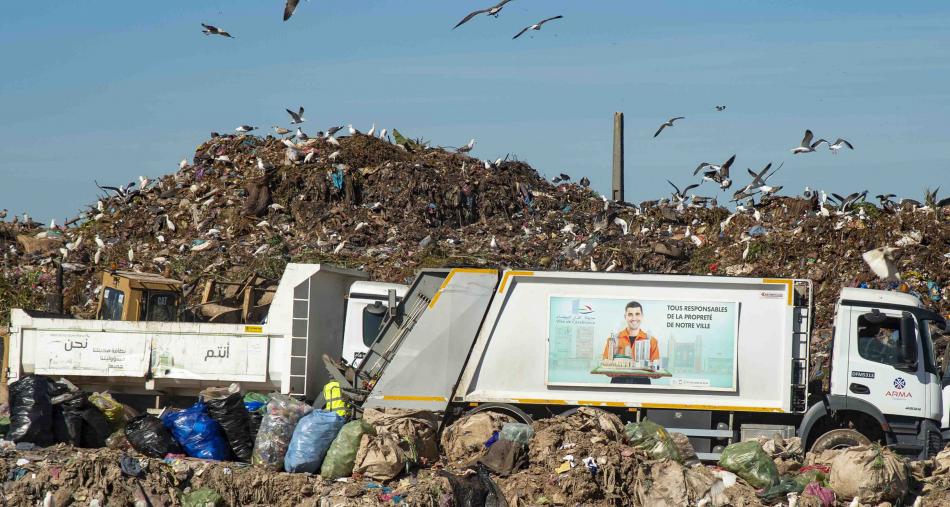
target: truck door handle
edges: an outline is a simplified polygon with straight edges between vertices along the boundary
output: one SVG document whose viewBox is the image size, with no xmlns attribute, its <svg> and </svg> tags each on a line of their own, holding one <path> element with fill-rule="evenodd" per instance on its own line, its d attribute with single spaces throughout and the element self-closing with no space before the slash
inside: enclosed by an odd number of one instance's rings
<svg viewBox="0 0 950 507">
<path fill-rule="evenodd" d="M 851 383 L 849 387 L 850 391 L 856 394 L 861 394 L 866 395 L 870 394 L 870 389 L 866 386 L 862 384 L 855 383 Z"/>
</svg>

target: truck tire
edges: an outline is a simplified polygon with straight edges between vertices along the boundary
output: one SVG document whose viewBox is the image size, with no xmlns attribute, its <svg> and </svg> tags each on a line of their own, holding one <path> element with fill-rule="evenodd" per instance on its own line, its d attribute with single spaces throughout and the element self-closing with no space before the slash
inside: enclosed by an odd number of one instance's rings
<svg viewBox="0 0 950 507">
<path fill-rule="evenodd" d="M 513 405 L 502 403 L 485 403 L 468 412 L 469 414 L 473 414 L 483 412 L 498 412 L 513 417 L 524 424 L 533 425 L 533 419 L 525 412 L 519 408 Z"/>
<path fill-rule="evenodd" d="M 869 445 L 872 442 L 866 436 L 855 430 L 851 429 L 833 429 L 819 436 L 814 442 L 809 452 L 821 452 L 825 450 L 836 449 L 865 445 Z"/>
</svg>

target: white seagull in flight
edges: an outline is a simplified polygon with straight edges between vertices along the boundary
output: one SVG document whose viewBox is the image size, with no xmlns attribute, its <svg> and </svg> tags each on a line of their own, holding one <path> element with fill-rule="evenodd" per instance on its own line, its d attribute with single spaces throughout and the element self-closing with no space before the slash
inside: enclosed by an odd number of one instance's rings
<svg viewBox="0 0 950 507">
<path fill-rule="evenodd" d="M 529 30 L 533 30 L 538 31 L 541 29 L 542 25 L 549 21 L 564 18 L 561 14 L 560 15 L 545 19 L 537 23 L 524 28 L 517 34 L 512 39 L 517 39 L 522 35 Z"/>
</svg>

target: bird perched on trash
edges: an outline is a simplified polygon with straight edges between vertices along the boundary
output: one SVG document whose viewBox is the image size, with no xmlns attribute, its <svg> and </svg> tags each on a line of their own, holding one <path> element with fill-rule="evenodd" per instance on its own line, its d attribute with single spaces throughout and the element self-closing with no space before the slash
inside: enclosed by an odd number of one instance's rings
<svg viewBox="0 0 950 507">
<path fill-rule="evenodd" d="M 2 220 L 6 218 L 8 214 L 8 210 L 7 209 L 4 209 L 0 210 L 0 220 Z"/>
<path fill-rule="evenodd" d="M 847 147 L 852 150 L 854 149 L 852 144 L 846 140 L 842 138 L 838 138 L 834 144 L 829 144 L 829 148 L 833 154 L 837 154 L 839 150 L 846 146 Z"/>
<path fill-rule="evenodd" d="M 453 27 L 453 30 L 466 23 L 476 16 L 484 13 L 489 16 L 493 16 L 497 18 L 504 6 L 506 4 L 512 0 L 502 0 L 501 2 L 491 7 L 474 11 L 469 14 L 461 20 L 458 24 Z"/>
<path fill-rule="evenodd" d="M 388 131 L 386 128 L 382 128 L 384 129 L 381 129 L 379 136 L 380 139 L 386 139 L 386 135 Z"/>
<path fill-rule="evenodd" d="M 832 197 L 838 201 L 838 211 L 843 212 L 847 212 L 857 203 L 865 199 L 868 192 L 867 190 L 860 192 L 855 192 L 845 197 L 835 193 L 831 193 Z"/>
<path fill-rule="evenodd" d="M 243 133 L 247 133 L 257 129 L 257 127 L 246 125 L 242 125 L 235 129 L 236 132 Z"/>
<path fill-rule="evenodd" d="M 355 135 L 359 133 L 359 131 L 358 130 L 354 128 L 352 124 L 348 124 L 347 128 L 350 135 Z"/>
<path fill-rule="evenodd" d="M 372 137 L 375 135 L 376 129 L 376 125 L 377 124 L 373 123 L 370 130 L 368 131 L 366 135 L 370 137 Z"/>
<path fill-rule="evenodd" d="M 717 112 L 721 112 L 725 110 L 727 106 L 723 105 L 718 105 L 714 107 Z"/>
<path fill-rule="evenodd" d="M 333 136 L 338 132 L 344 128 L 343 126 L 335 126 L 330 128 L 329 128 L 326 133 L 326 137 L 328 138 Z"/>
<path fill-rule="evenodd" d="M 274 125 L 276 126 L 271 126 L 278 135 L 285 135 L 291 132 L 289 129 L 287 129 Z"/>
<path fill-rule="evenodd" d="M 590 180 L 585 176 L 578 181 L 581 186 L 586 188 L 590 186 Z"/>
<path fill-rule="evenodd" d="M 674 184 L 671 181 L 667 180 L 670 185 L 675 189 L 674 193 L 672 194 L 675 202 L 680 203 L 686 201 L 688 197 L 687 197 L 686 193 L 690 191 L 690 190 L 699 186 L 699 184 L 692 184 L 684 188 L 682 191 Z"/>
<path fill-rule="evenodd" d="M 813 138 L 813 134 L 811 130 L 807 129 L 802 140 L 800 145 L 790 150 L 794 154 L 809 153 L 814 152 L 819 145 L 823 142 L 828 143 L 823 139 L 819 139 L 818 141 L 812 142 Z"/>
<path fill-rule="evenodd" d="M 562 14 L 557 16 L 551 17 L 540 21 L 537 23 L 528 26 L 523 29 L 514 36 L 513 39 L 517 39 L 522 35 L 529 30 L 539 31 L 544 24 L 548 22 L 554 20 L 561 19 L 563 18 Z"/>
<path fill-rule="evenodd" d="M 179 169 L 182 170 L 188 167 L 188 163 L 186 159 L 182 159 L 179 164 Z"/>
<path fill-rule="evenodd" d="M 298 127 L 296 131 L 295 136 L 298 140 L 304 141 L 310 138 L 302 131 L 300 127 Z"/>
<path fill-rule="evenodd" d="M 287 113 L 291 116 L 292 119 L 291 124 L 299 124 L 304 122 L 307 120 L 303 116 L 304 112 L 304 108 L 300 105 L 298 112 L 295 112 L 289 109 L 286 109 Z"/>
<path fill-rule="evenodd" d="M 467 145 L 461 147 L 457 149 L 458 154 L 459 153 L 467 153 L 471 151 L 474 147 L 475 143 L 476 142 L 474 138 L 472 138 Z"/>
<path fill-rule="evenodd" d="M 234 38 L 229 33 L 218 28 L 212 25 L 209 25 L 202 23 L 201 24 L 203 28 L 202 32 L 206 35 L 218 35 L 230 38 Z"/>
<path fill-rule="evenodd" d="M 701 163 L 694 171 L 694 176 L 703 170 L 703 181 L 711 181 L 719 184 L 722 190 L 728 189 L 731 185 L 732 181 L 729 177 L 730 168 L 736 157 L 735 153 L 725 162 L 720 165 L 717 165 L 706 162 Z"/>
<path fill-rule="evenodd" d="M 667 127 L 673 127 L 675 121 L 686 118 L 684 117 L 673 117 L 668 120 L 661 125 L 654 135 L 654 139 Z"/>
<path fill-rule="evenodd" d="M 132 247 L 130 247 L 127 254 L 129 262 L 134 262 L 134 252 Z"/>
<path fill-rule="evenodd" d="M 338 140 L 334 137 L 333 136 L 329 136 L 324 139 L 330 144 L 336 146 L 340 146 L 340 144 Z"/>
</svg>

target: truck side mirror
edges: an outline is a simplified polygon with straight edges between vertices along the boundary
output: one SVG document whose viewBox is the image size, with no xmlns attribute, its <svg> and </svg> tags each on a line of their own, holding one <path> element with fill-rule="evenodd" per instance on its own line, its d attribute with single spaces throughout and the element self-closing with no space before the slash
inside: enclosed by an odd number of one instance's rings
<svg viewBox="0 0 950 507">
<path fill-rule="evenodd" d="M 913 315 L 908 312 L 903 312 L 901 320 L 901 338 L 902 346 L 901 350 L 903 362 L 909 365 L 916 365 L 917 361 L 917 325 Z"/>
</svg>

